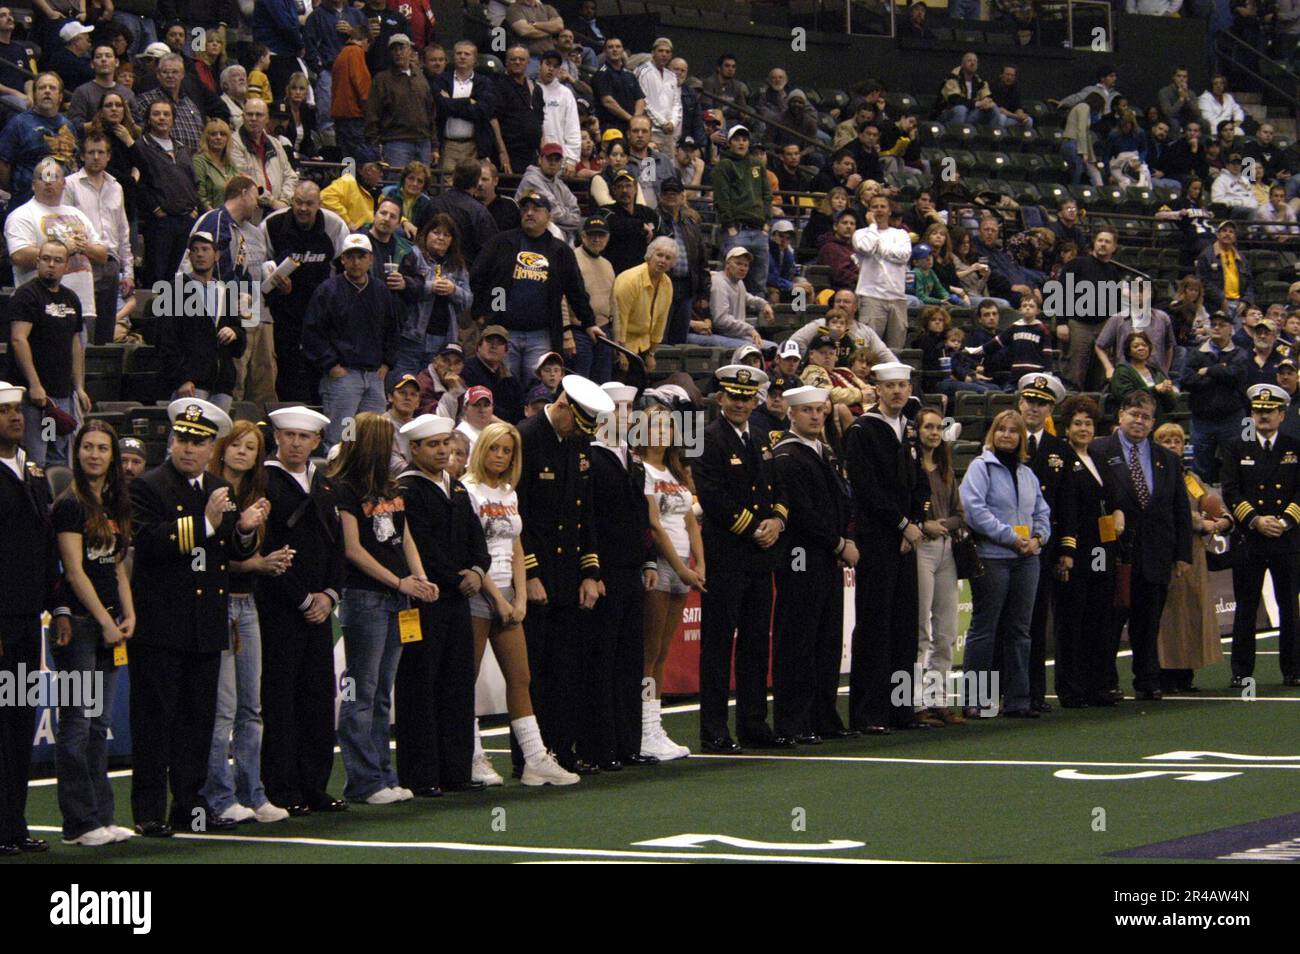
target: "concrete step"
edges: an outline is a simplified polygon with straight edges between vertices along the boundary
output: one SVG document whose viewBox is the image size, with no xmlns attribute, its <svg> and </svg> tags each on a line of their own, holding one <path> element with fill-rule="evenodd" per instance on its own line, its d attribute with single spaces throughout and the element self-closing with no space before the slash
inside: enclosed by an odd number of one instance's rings
<svg viewBox="0 0 1300 954">
<path fill-rule="evenodd" d="M 1268 117 L 1268 111 L 1266 107 L 1261 104 L 1249 104 L 1241 103 L 1244 112 L 1258 122 L 1264 122 Z"/>
<path fill-rule="evenodd" d="M 1244 107 L 1252 104 L 1257 105 L 1263 103 L 1263 97 L 1261 93 L 1255 92 L 1237 92 L 1233 91 L 1232 95 L 1236 101 Z"/>
</svg>

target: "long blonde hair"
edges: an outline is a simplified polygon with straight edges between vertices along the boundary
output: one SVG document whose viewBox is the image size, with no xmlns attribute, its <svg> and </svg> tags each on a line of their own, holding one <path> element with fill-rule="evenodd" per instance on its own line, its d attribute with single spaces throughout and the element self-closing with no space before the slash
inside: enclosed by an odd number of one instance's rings
<svg viewBox="0 0 1300 954">
<path fill-rule="evenodd" d="M 513 488 L 517 487 L 522 470 L 522 442 L 520 433 L 514 425 L 505 422 L 498 421 L 488 424 L 480 433 L 474 444 L 473 450 L 467 466 L 466 479 L 487 486 L 489 481 L 486 469 L 486 459 L 490 447 L 499 440 L 507 436 L 512 440 L 514 449 L 509 467 L 499 480 Z"/>
<path fill-rule="evenodd" d="M 1028 458 L 1027 443 L 1027 429 L 1022 416 L 1017 410 L 1008 409 L 997 414 L 990 424 L 984 440 L 984 449 L 996 452 L 994 441 L 995 433 L 1003 423 L 1009 421 L 1016 426 L 1019 438 L 1018 456 L 1020 461 L 1024 463 Z"/>
<path fill-rule="evenodd" d="M 206 122 L 201 135 L 199 153 L 208 159 L 219 168 L 234 166 L 230 154 L 230 146 L 233 135 L 231 128 L 224 120 L 214 117 Z M 224 154 L 219 156 L 213 153 L 210 148 L 208 139 L 209 131 L 225 131 L 227 138 Z"/>
</svg>

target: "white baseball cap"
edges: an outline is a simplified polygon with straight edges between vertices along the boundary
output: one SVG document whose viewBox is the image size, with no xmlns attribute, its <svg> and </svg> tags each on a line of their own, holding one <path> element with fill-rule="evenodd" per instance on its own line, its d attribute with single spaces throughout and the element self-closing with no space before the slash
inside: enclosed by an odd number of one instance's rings
<svg viewBox="0 0 1300 954">
<path fill-rule="evenodd" d="M 342 244 L 342 253 L 354 250 L 358 250 L 369 253 L 373 253 L 373 247 L 368 237 L 358 233 L 352 233 L 347 235 Z"/>
</svg>

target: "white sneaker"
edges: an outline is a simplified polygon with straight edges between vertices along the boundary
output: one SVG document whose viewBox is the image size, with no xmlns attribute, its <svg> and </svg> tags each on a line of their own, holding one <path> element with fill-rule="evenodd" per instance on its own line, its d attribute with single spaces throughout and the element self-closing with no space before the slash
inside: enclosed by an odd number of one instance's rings
<svg viewBox="0 0 1300 954">
<path fill-rule="evenodd" d="M 74 839 L 63 839 L 63 843 L 69 845 L 76 845 L 88 847 L 97 847 L 112 843 L 118 840 L 108 827 L 101 827 L 84 833 Z"/>
<path fill-rule="evenodd" d="M 490 761 L 486 755 L 481 755 L 474 759 L 472 766 L 472 781 L 481 782 L 486 786 L 503 786 L 503 778 L 494 769 Z"/>
<path fill-rule="evenodd" d="M 131 829 L 115 825 L 105 826 L 114 836 L 114 841 L 121 842 L 136 837 L 136 833 Z"/>
<path fill-rule="evenodd" d="M 252 809 L 237 803 L 220 813 L 220 817 L 226 819 L 239 823 L 251 820 L 256 817 L 256 813 Z"/>
<path fill-rule="evenodd" d="M 580 781 L 580 777 L 576 774 L 568 772 L 560 766 L 553 753 L 548 751 L 534 762 L 527 762 L 521 777 L 522 783 L 527 786 L 555 785 L 562 786 L 575 784 Z"/>
<path fill-rule="evenodd" d="M 641 755 L 653 757 L 661 761 L 670 761 L 683 757 L 676 746 L 667 740 L 666 736 L 662 736 L 650 730 L 643 730 L 641 746 Z"/>
<path fill-rule="evenodd" d="M 398 797 L 397 801 L 405 801 L 414 799 L 414 792 L 410 789 L 398 786 L 394 786 L 391 790 L 396 793 Z"/>
<path fill-rule="evenodd" d="M 658 725 L 656 734 L 658 739 L 665 750 L 670 749 L 674 750 L 678 753 L 674 758 L 683 758 L 688 757 L 691 753 L 689 747 L 675 743 L 666 733 L 662 725 Z"/>
<path fill-rule="evenodd" d="M 286 819 L 290 816 L 288 811 L 267 801 L 254 811 L 255 820 L 260 823 L 271 823 L 281 821 Z"/>
<path fill-rule="evenodd" d="M 369 796 L 364 800 L 366 804 L 373 805 L 386 805 L 406 800 L 401 794 L 401 790 L 396 788 L 383 788 Z"/>
</svg>

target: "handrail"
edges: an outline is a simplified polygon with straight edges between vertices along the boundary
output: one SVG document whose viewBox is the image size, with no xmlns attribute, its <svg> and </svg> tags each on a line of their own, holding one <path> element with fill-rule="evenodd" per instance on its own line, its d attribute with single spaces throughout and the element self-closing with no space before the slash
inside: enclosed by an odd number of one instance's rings
<svg viewBox="0 0 1300 954">
<path fill-rule="evenodd" d="M 1271 58 L 1266 54 L 1252 46 L 1230 31 L 1225 30 L 1217 33 L 1214 40 L 1215 52 L 1223 56 L 1233 67 L 1246 73 L 1284 99 L 1291 108 L 1300 108 L 1300 98 L 1294 88 L 1287 90 L 1238 59 L 1233 53 L 1221 47 L 1235 46 L 1243 48 L 1257 58 L 1257 62 L 1266 63 L 1275 68 L 1283 75 L 1293 75 L 1285 65 Z"/>
<path fill-rule="evenodd" d="M 703 90 L 702 86 L 694 88 L 697 95 L 703 97 L 716 104 L 723 109 L 730 109 L 757 120 L 766 126 L 778 129 L 808 144 L 829 154 L 834 152 L 829 145 L 766 117 L 747 106 L 741 106 L 732 101 Z"/>
</svg>

